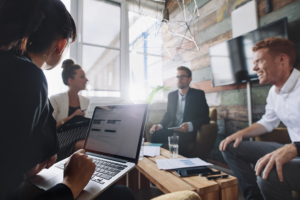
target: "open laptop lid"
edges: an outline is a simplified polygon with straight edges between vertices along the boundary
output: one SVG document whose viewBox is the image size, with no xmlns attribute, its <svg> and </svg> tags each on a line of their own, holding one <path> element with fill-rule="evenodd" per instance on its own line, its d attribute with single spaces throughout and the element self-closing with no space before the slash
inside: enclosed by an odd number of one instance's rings
<svg viewBox="0 0 300 200">
<path fill-rule="evenodd" d="M 125 160 L 137 164 L 138 161 L 141 143 L 144 132 L 146 119 L 148 108 L 148 104 L 136 104 L 132 105 L 123 105 L 101 106 L 95 107 L 95 108 L 91 122 L 89 126 L 87 137 L 85 141 L 84 148 L 86 152 L 96 153 L 95 154 L 117 158 Z"/>
</svg>

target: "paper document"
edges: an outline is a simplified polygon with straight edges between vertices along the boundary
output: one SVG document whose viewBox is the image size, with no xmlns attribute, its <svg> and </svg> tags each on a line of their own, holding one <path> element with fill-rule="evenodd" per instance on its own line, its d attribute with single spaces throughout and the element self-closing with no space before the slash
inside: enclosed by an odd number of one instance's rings
<svg viewBox="0 0 300 200">
<path fill-rule="evenodd" d="M 210 163 L 208 163 L 198 158 L 187 158 L 183 159 L 157 159 L 155 160 L 159 169 L 169 170 L 170 169 L 186 168 L 190 167 L 207 166 L 212 166 L 212 164 Z"/>
<path fill-rule="evenodd" d="M 159 156 L 160 154 L 160 147 L 150 146 L 145 146 L 143 147 L 144 149 L 144 156 L 148 156 L 152 157 Z"/>
</svg>

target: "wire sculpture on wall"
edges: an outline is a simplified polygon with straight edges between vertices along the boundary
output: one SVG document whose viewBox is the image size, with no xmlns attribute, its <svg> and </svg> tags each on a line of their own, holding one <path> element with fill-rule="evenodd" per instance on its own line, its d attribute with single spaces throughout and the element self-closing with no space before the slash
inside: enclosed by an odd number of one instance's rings
<svg viewBox="0 0 300 200">
<path fill-rule="evenodd" d="M 144 37 L 136 40 L 130 46 L 130 51 L 133 52 L 145 53 L 144 50 L 146 46 L 149 54 L 160 56 L 173 60 L 175 60 L 176 55 L 183 53 L 181 52 L 190 51 L 199 52 L 200 50 L 198 46 L 197 35 L 199 32 L 199 21 L 200 17 L 196 0 L 193 0 L 186 4 L 184 0 L 167 0 L 163 1 L 159 0 L 129 0 L 129 9 L 137 14 L 135 20 L 140 20 L 145 22 L 140 27 Z M 153 23 L 149 23 L 149 18 L 154 18 Z M 170 8 L 172 12 L 169 12 Z"/>
</svg>

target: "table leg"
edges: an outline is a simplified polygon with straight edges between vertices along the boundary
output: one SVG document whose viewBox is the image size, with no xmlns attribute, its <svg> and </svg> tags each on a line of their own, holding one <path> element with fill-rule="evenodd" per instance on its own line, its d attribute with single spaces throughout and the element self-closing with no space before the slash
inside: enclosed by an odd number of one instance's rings
<svg viewBox="0 0 300 200">
<path fill-rule="evenodd" d="M 127 186 L 133 191 L 135 191 L 139 189 L 139 180 L 138 182 L 139 174 L 138 176 L 139 171 L 135 168 L 129 172 L 128 175 L 128 184 Z"/>
<path fill-rule="evenodd" d="M 143 189 L 150 188 L 150 182 L 142 173 L 138 172 L 139 178 L 139 189 Z"/>
</svg>

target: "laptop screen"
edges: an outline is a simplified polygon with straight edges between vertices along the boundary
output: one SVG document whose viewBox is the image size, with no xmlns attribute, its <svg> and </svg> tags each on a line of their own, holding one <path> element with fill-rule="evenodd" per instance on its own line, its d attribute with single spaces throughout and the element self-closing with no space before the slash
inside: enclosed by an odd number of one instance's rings
<svg viewBox="0 0 300 200">
<path fill-rule="evenodd" d="M 147 110 L 147 106 L 109 106 L 105 107 L 97 107 L 94 112 L 94 115 L 90 127 L 88 136 L 86 140 L 84 149 L 96 153 L 100 154 L 118 156 L 135 159 L 137 154 L 138 144 L 140 140 L 140 137 L 144 130 L 145 113 Z"/>
</svg>

